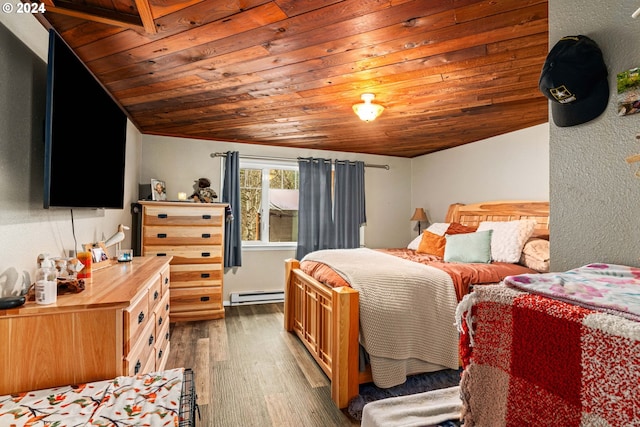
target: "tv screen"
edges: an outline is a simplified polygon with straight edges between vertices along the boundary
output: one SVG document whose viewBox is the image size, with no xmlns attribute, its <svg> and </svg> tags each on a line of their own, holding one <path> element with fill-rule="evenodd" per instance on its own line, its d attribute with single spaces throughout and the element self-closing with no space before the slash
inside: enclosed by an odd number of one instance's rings
<svg viewBox="0 0 640 427">
<path fill-rule="evenodd" d="M 47 90 L 45 126 L 44 207 L 89 208 L 123 209 L 124 192 L 127 116 L 55 31 L 50 29 L 47 74 Z"/>
</svg>

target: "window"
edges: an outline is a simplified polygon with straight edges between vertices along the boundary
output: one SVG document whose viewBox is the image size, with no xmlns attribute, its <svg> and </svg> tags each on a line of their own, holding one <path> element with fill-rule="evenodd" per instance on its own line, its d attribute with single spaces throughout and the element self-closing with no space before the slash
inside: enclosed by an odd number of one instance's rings
<svg viewBox="0 0 640 427">
<path fill-rule="evenodd" d="M 298 197 L 299 175 L 297 163 L 293 162 L 285 162 L 277 163 L 273 161 L 245 160 L 240 159 L 241 231 L 243 246 L 269 245 L 274 246 L 288 246 L 295 245 L 297 238 L 298 214 Z"/>
</svg>

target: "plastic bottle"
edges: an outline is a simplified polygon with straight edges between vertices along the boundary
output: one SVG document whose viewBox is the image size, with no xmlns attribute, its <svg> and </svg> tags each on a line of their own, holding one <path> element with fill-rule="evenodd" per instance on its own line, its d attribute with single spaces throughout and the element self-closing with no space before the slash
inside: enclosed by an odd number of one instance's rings
<svg viewBox="0 0 640 427">
<path fill-rule="evenodd" d="M 52 304 L 57 301 L 57 271 L 52 260 L 47 258 L 40 262 L 40 265 L 36 272 L 35 295 L 35 299 L 36 303 L 41 305 Z"/>
</svg>

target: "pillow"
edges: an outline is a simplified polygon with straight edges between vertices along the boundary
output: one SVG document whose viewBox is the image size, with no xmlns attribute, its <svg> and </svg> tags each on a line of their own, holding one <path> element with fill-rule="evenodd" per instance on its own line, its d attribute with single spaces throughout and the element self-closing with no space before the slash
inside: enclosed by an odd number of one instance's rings
<svg viewBox="0 0 640 427">
<path fill-rule="evenodd" d="M 466 226 L 459 223 L 451 223 L 447 229 L 445 234 L 453 235 L 456 234 L 471 233 L 476 231 L 477 227 Z"/>
<path fill-rule="evenodd" d="M 407 245 L 407 249 L 416 250 L 417 250 L 419 245 L 422 238 L 422 233 L 415 238 Z"/>
<path fill-rule="evenodd" d="M 491 242 L 491 251 L 493 261 L 512 263 L 518 263 L 525 243 L 532 235 L 536 224 L 536 220 L 516 220 L 512 221 L 496 222 L 487 221 L 481 222 L 478 227 L 478 231 L 493 230 Z"/>
<path fill-rule="evenodd" d="M 428 231 L 423 232 L 421 241 L 416 252 L 421 253 L 435 255 L 442 258 L 444 255 L 445 246 L 446 242 L 446 238 Z"/>
<path fill-rule="evenodd" d="M 486 230 L 472 233 L 466 233 L 451 235 L 445 235 L 446 241 L 444 256 L 444 262 L 474 263 L 491 263 L 491 237 L 494 230 Z"/>
<path fill-rule="evenodd" d="M 543 273 L 549 272 L 550 245 L 548 240 L 536 238 L 530 238 L 524 245 L 520 260 L 520 264 L 537 271 Z"/>
<path fill-rule="evenodd" d="M 425 230 L 438 235 L 443 236 L 447 230 L 450 224 L 448 223 L 433 223 Z M 422 234 L 421 234 L 410 242 L 407 247 L 407 249 L 416 250 L 418 249 L 420 243 L 422 238 Z"/>
</svg>

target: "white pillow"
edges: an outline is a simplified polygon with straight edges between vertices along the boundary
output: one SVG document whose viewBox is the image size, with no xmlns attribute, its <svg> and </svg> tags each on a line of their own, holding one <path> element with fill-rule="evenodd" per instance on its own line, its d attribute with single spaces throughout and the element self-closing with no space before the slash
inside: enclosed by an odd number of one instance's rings
<svg viewBox="0 0 640 427">
<path fill-rule="evenodd" d="M 425 230 L 441 236 L 445 236 L 444 235 L 450 225 L 449 223 L 433 223 Z M 416 250 L 418 249 L 420 243 L 422 238 L 422 233 L 408 244 L 407 249 Z"/>
<path fill-rule="evenodd" d="M 513 221 L 497 222 L 487 221 L 481 222 L 478 227 L 477 231 L 493 230 L 491 241 L 491 253 L 493 261 L 512 263 L 518 263 L 525 243 L 532 235 L 536 224 L 536 220 L 517 220 Z"/>
</svg>

